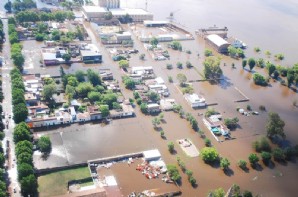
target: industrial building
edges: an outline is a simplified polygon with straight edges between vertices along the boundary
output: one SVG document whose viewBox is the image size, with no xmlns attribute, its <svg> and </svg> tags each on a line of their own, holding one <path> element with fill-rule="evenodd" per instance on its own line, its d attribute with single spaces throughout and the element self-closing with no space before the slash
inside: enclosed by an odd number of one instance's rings
<svg viewBox="0 0 298 197">
<path fill-rule="evenodd" d="M 119 8 L 120 8 L 120 0 L 98 0 L 98 4 L 100 7 L 104 7 L 108 9 Z"/>
<path fill-rule="evenodd" d="M 111 8 L 109 9 L 105 7 L 95 6 L 83 6 L 83 14 L 85 18 L 86 19 L 90 21 L 97 21 L 101 19 L 104 19 L 105 14 L 109 12 L 109 11 L 112 13 L 113 17 L 118 19 L 123 18 L 128 14 L 130 18 L 131 18 L 133 22 L 142 22 L 146 20 L 153 20 L 153 14 L 146 11 L 142 9 L 134 8 Z"/>
<path fill-rule="evenodd" d="M 214 34 L 213 34 L 206 36 L 206 41 L 209 45 L 220 53 L 228 53 L 228 48 L 230 45 L 227 41 L 218 35 Z"/>
</svg>

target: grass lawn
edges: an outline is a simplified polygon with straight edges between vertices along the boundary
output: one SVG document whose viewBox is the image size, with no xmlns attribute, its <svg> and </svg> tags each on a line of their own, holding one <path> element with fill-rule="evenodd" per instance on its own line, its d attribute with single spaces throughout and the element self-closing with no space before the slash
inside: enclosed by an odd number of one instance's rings
<svg viewBox="0 0 298 197">
<path fill-rule="evenodd" d="M 38 188 L 39 196 L 51 196 L 62 195 L 67 193 L 67 185 L 68 181 L 75 180 L 77 180 L 91 177 L 88 167 L 78 167 L 80 168 L 75 168 L 71 169 L 63 170 L 51 173 L 38 177 Z"/>
</svg>

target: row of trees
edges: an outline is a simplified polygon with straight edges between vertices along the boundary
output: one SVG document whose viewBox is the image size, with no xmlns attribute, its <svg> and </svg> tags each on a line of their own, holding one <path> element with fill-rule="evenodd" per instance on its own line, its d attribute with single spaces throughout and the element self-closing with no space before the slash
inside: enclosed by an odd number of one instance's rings
<svg viewBox="0 0 298 197">
<path fill-rule="evenodd" d="M 4 8 L 10 13 L 13 9 L 16 12 L 22 11 L 28 9 L 36 8 L 37 6 L 36 7 L 36 2 L 32 0 L 14 0 L 13 3 L 9 0 L 8 1 L 4 6 Z"/>
<path fill-rule="evenodd" d="M 18 43 L 19 42 L 17 30 L 16 32 L 16 23 L 14 19 L 15 18 L 9 18 L 8 21 L 8 31 L 10 44 Z"/>
<path fill-rule="evenodd" d="M 36 194 L 37 190 L 37 180 L 34 174 L 33 159 L 32 154 L 33 156 L 33 149 L 32 140 L 30 132 L 28 125 L 24 122 L 19 122 L 14 129 L 13 138 L 15 145 L 16 143 L 15 150 L 15 151 L 17 162 L 18 179 L 21 185 L 21 191 L 24 196 L 33 196 Z"/>
<path fill-rule="evenodd" d="M 5 34 L 3 28 L 3 22 L 0 18 L 0 43 L 3 43 L 5 36 Z"/>
<path fill-rule="evenodd" d="M 253 196 L 252 192 L 248 191 L 249 190 L 244 190 L 242 193 L 241 190 L 239 186 L 234 184 L 230 189 L 229 193 L 231 194 L 228 196 L 239 197 L 253 197 Z M 208 195 L 208 196 L 217 197 L 225 197 L 226 195 L 226 193 L 223 188 L 219 188 L 217 189 L 216 189 L 212 191 L 211 190 L 209 194 Z"/>
<path fill-rule="evenodd" d="M 25 90 L 21 73 L 17 68 L 14 68 L 10 73 L 11 77 L 12 89 L 12 94 L 13 114 L 14 114 L 13 118 L 16 123 L 21 123 L 19 122 L 25 121 L 28 115 L 28 111 L 26 105 L 24 96 Z"/>
<path fill-rule="evenodd" d="M 47 21 L 51 21 L 64 22 L 66 19 L 71 20 L 75 19 L 74 13 L 70 11 L 60 11 L 58 10 L 54 12 L 50 13 L 44 12 L 39 12 L 31 11 L 25 10 L 27 11 L 22 11 L 15 15 L 16 19 L 19 23 L 30 22 Z"/>
<path fill-rule="evenodd" d="M 6 178 L 5 180 L 6 174 L 4 173 L 6 173 L 4 168 L 5 160 L 4 152 L 3 149 L 1 141 L 0 143 L 0 196 L 9 196 L 6 189 Z"/>
</svg>

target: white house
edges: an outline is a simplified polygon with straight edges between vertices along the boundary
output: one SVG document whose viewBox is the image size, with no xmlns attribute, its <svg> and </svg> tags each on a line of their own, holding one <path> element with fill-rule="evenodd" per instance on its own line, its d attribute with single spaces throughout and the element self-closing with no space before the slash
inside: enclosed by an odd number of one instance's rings
<svg viewBox="0 0 298 197">
<path fill-rule="evenodd" d="M 207 106 L 206 105 L 206 102 L 204 97 L 198 95 L 193 93 L 194 94 L 185 94 L 184 96 L 186 100 L 192 108 L 203 107 Z"/>
</svg>

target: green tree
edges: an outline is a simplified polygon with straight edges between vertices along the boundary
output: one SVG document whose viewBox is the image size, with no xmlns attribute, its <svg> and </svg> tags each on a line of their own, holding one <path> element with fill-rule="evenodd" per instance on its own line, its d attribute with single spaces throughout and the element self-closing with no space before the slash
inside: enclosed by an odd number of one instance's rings
<svg viewBox="0 0 298 197">
<path fill-rule="evenodd" d="M 22 163 L 17 166 L 18 174 L 18 179 L 21 180 L 22 180 L 22 178 L 32 174 L 34 174 L 33 168 L 32 165 L 26 163 Z"/>
<path fill-rule="evenodd" d="M 32 174 L 28 175 L 30 176 L 23 177 L 20 181 L 21 187 L 21 191 L 24 197 L 25 196 L 35 196 L 37 187 L 37 182 L 36 177 Z"/>
<path fill-rule="evenodd" d="M 69 85 L 73 87 L 76 87 L 79 83 L 76 77 L 71 75 L 70 74 L 67 78 L 67 85 Z"/>
<path fill-rule="evenodd" d="M 28 115 L 28 111 L 27 107 L 25 103 L 20 103 L 18 104 L 13 106 L 13 114 L 14 114 L 13 118 L 15 122 L 15 123 L 19 123 L 26 120 Z"/>
<path fill-rule="evenodd" d="M 211 192 L 212 196 L 213 197 L 224 197 L 225 196 L 225 192 L 223 188 L 219 188 Z"/>
<path fill-rule="evenodd" d="M 174 41 L 171 43 L 171 47 L 172 49 L 182 51 L 182 46 L 180 42 L 178 41 Z"/>
<path fill-rule="evenodd" d="M 50 152 L 52 147 L 50 138 L 48 137 L 50 136 L 41 136 L 38 140 L 38 144 L 37 142 L 40 151 L 43 153 L 48 153 Z"/>
<path fill-rule="evenodd" d="M 159 126 L 161 122 L 160 119 L 161 118 L 156 117 L 155 116 L 152 120 L 152 126 L 153 124 L 154 128 L 157 128 L 158 124 Z"/>
<path fill-rule="evenodd" d="M 184 74 L 180 73 L 178 74 L 177 75 L 177 80 L 178 80 L 181 87 L 185 86 L 185 82 L 187 82 L 187 78 Z"/>
<path fill-rule="evenodd" d="M 271 153 L 263 151 L 261 154 L 262 159 L 265 164 L 269 164 L 268 163 L 271 159 Z"/>
<path fill-rule="evenodd" d="M 253 197 L 252 193 L 249 191 L 245 190 L 243 193 L 243 197 Z"/>
<path fill-rule="evenodd" d="M 115 110 L 122 110 L 122 106 L 117 102 L 113 102 L 112 104 L 112 108 Z"/>
<path fill-rule="evenodd" d="M 79 71 L 76 71 L 75 75 L 79 83 L 80 82 L 84 82 L 85 80 L 85 72 L 81 70 L 77 70 Z"/>
<path fill-rule="evenodd" d="M 220 67 L 220 60 L 216 57 L 207 57 L 203 63 L 204 67 L 204 75 L 206 79 L 218 79 L 222 74 L 223 73 Z"/>
<path fill-rule="evenodd" d="M 126 60 L 120 60 L 119 63 L 120 68 L 125 69 L 127 69 L 129 66 L 129 62 Z"/>
<path fill-rule="evenodd" d="M 117 95 L 114 93 L 107 93 L 103 95 L 102 98 L 102 102 L 108 105 L 110 110 L 111 108 L 112 110 L 113 103 L 116 102 L 117 102 Z"/>
<path fill-rule="evenodd" d="M 248 158 L 250 163 L 251 163 L 252 166 L 256 165 L 258 163 L 259 159 L 259 158 L 255 153 L 251 153 L 253 154 L 250 154 Z"/>
<path fill-rule="evenodd" d="M 65 62 L 69 62 L 71 58 L 71 55 L 67 53 L 62 55 L 62 59 L 66 60 L 65 61 Z"/>
<path fill-rule="evenodd" d="M 56 84 L 47 84 L 49 85 L 44 85 L 42 93 L 43 98 L 48 101 L 50 101 L 52 99 L 53 93 L 54 95 L 57 91 L 56 86 Z"/>
<path fill-rule="evenodd" d="M 207 163 L 212 163 L 218 160 L 219 156 L 219 155 L 216 149 L 212 147 L 204 147 L 201 151 L 201 156 L 203 160 Z"/>
<path fill-rule="evenodd" d="M 266 64 L 266 67 L 268 71 L 269 76 L 271 76 L 274 72 L 276 70 L 276 66 L 273 64 L 269 62 Z"/>
<path fill-rule="evenodd" d="M 273 148 L 272 155 L 275 161 L 284 161 L 285 159 L 284 151 L 280 148 L 275 148 L 274 150 Z"/>
<path fill-rule="evenodd" d="M 141 112 L 145 114 L 149 113 L 148 112 L 148 108 L 146 103 L 141 103 L 140 108 Z"/>
<path fill-rule="evenodd" d="M 261 138 L 255 141 L 254 141 L 252 145 L 256 152 L 260 152 L 264 151 L 269 152 L 271 151 L 271 147 L 269 142 L 267 138 L 265 137 L 261 137 Z"/>
<path fill-rule="evenodd" d="M 28 153 L 28 154 L 32 155 L 33 151 L 33 146 L 31 142 L 27 140 L 22 140 L 24 141 L 20 141 L 17 143 L 15 149 L 17 159 L 18 158 L 20 154 L 24 153 Z"/>
<path fill-rule="evenodd" d="M 100 101 L 101 97 L 101 94 L 98 92 L 92 91 L 88 93 L 88 99 L 93 102 Z"/>
<path fill-rule="evenodd" d="M 252 71 L 256 64 L 256 63 L 255 59 L 251 58 L 248 59 L 248 63 L 250 70 L 251 71 Z"/>
<path fill-rule="evenodd" d="M 25 61 L 24 57 L 21 53 L 17 53 L 11 58 L 13 58 L 13 62 L 16 67 L 21 70 L 23 69 L 23 65 Z"/>
<path fill-rule="evenodd" d="M 149 91 L 147 94 L 148 97 L 151 101 L 156 103 L 157 102 L 161 99 L 160 98 L 159 94 L 153 91 Z"/>
<path fill-rule="evenodd" d="M 173 142 L 169 142 L 168 145 L 168 149 L 170 153 L 173 153 L 175 149 L 174 147 L 174 143 Z"/>
<path fill-rule="evenodd" d="M 127 77 L 123 77 L 123 81 L 126 88 L 132 90 L 135 88 L 136 83 L 132 78 L 125 76 Z"/>
<path fill-rule="evenodd" d="M 269 118 L 266 126 L 267 136 L 270 138 L 277 136 L 279 136 L 283 138 L 287 137 L 286 136 L 284 132 L 284 130 L 285 122 L 280 118 L 279 114 L 272 112 L 269 113 Z"/>
<path fill-rule="evenodd" d="M 229 129 L 233 129 L 237 128 L 239 120 L 236 116 L 235 118 L 229 119 L 231 118 L 224 119 L 224 123 Z"/>
<path fill-rule="evenodd" d="M 171 164 L 169 164 L 167 165 L 168 173 L 168 174 L 172 180 L 176 182 L 179 181 L 180 181 L 181 177 L 178 170 L 176 166 Z"/>
<path fill-rule="evenodd" d="M 93 86 L 101 85 L 101 80 L 98 73 L 97 73 L 90 69 L 87 70 L 87 75 L 88 79 L 91 83 Z"/>
<path fill-rule="evenodd" d="M 76 91 L 81 98 L 83 98 L 87 97 L 88 93 L 92 91 L 93 91 L 94 87 L 93 86 L 90 82 L 84 82 L 82 83 L 78 83 L 80 84 L 76 87 Z"/>
<path fill-rule="evenodd" d="M 3 168 L 5 163 L 5 158 L 3 153 L 0 153 L 0 167 Z"/>
<path fill-rule="evenodd" d="M 245 170 L 247 167 L 246 168 L 247 162 L 244 160 L 239 160 L 237 164 L 241 169 Z"/>
<path fill-rule="evenodd" d="M 31 139 L 30 133 L 26 128 L 20 127 L 15 127 L 13 135 L 14 142 L 17 143 L 21 141 L 26 140 L 30 141 Z"/>
<path fill-rule="evenodd" d="M 226 158 L 222 158 L 220 161 L 220 166 L 223 170 L 227 170 L 228 169 L 230 165 L 230 161 Z"/>
<path fill-rule="evenodd" d="M 208 57 L 213 55 L 212 50 L 208 49 L 205 49 L 204 53 L 206 58 L 207 57 Z"/>
<path fill-rule="evenodd" d="M 39 33 L 38 35 L 37 33 L 35 37 L 36 41 L 40 41 L 40 42 L 44 40 L 44 35 Z"/>
<path fill-rule="evenodd" d="M 17 162 L 18 164 L 25 163 L 32 165 L 33 164 L 33 160 L 32 155 L 26 152 L 22 153 L 20 153 L 17 158 Z"/>
<path fill-rule="evenodd" d="M 152 37 L 154 38 L 151 38 L 150 43 L 151 45 L 156 46 L 158 43 L 159 42 L 157 38 L 156 37 Z"/>
<path fill-rule="evenodd" d="M 108 117 L 110 113 L 109 110 L 109 106 L 107 105 L 100 105 L 100 107 L 99 108 L 102 115 L 102 118 L 104 118 Z"/>
<path fill-rule="evenodd" d="M 176 64 L 177 68 L 182 69 L 183 69 L 183 64 L 181 62 L 177 62 Z"/>
<path fill-rule="evenodd" d="M 258 73 L 254 73 L 253 76 L 253 80 L 256 85 L 267 86 L 268 85 L 266 80 L 265 77 Z"/>
<path fill-rule="evenodd" d="M 10 0 L 7 1 L 9 2 L 5 3 L 4 7 L 7 11 L 9 13 L 13 12 L 12 11 L 12 4 Z"/>
</svg>

